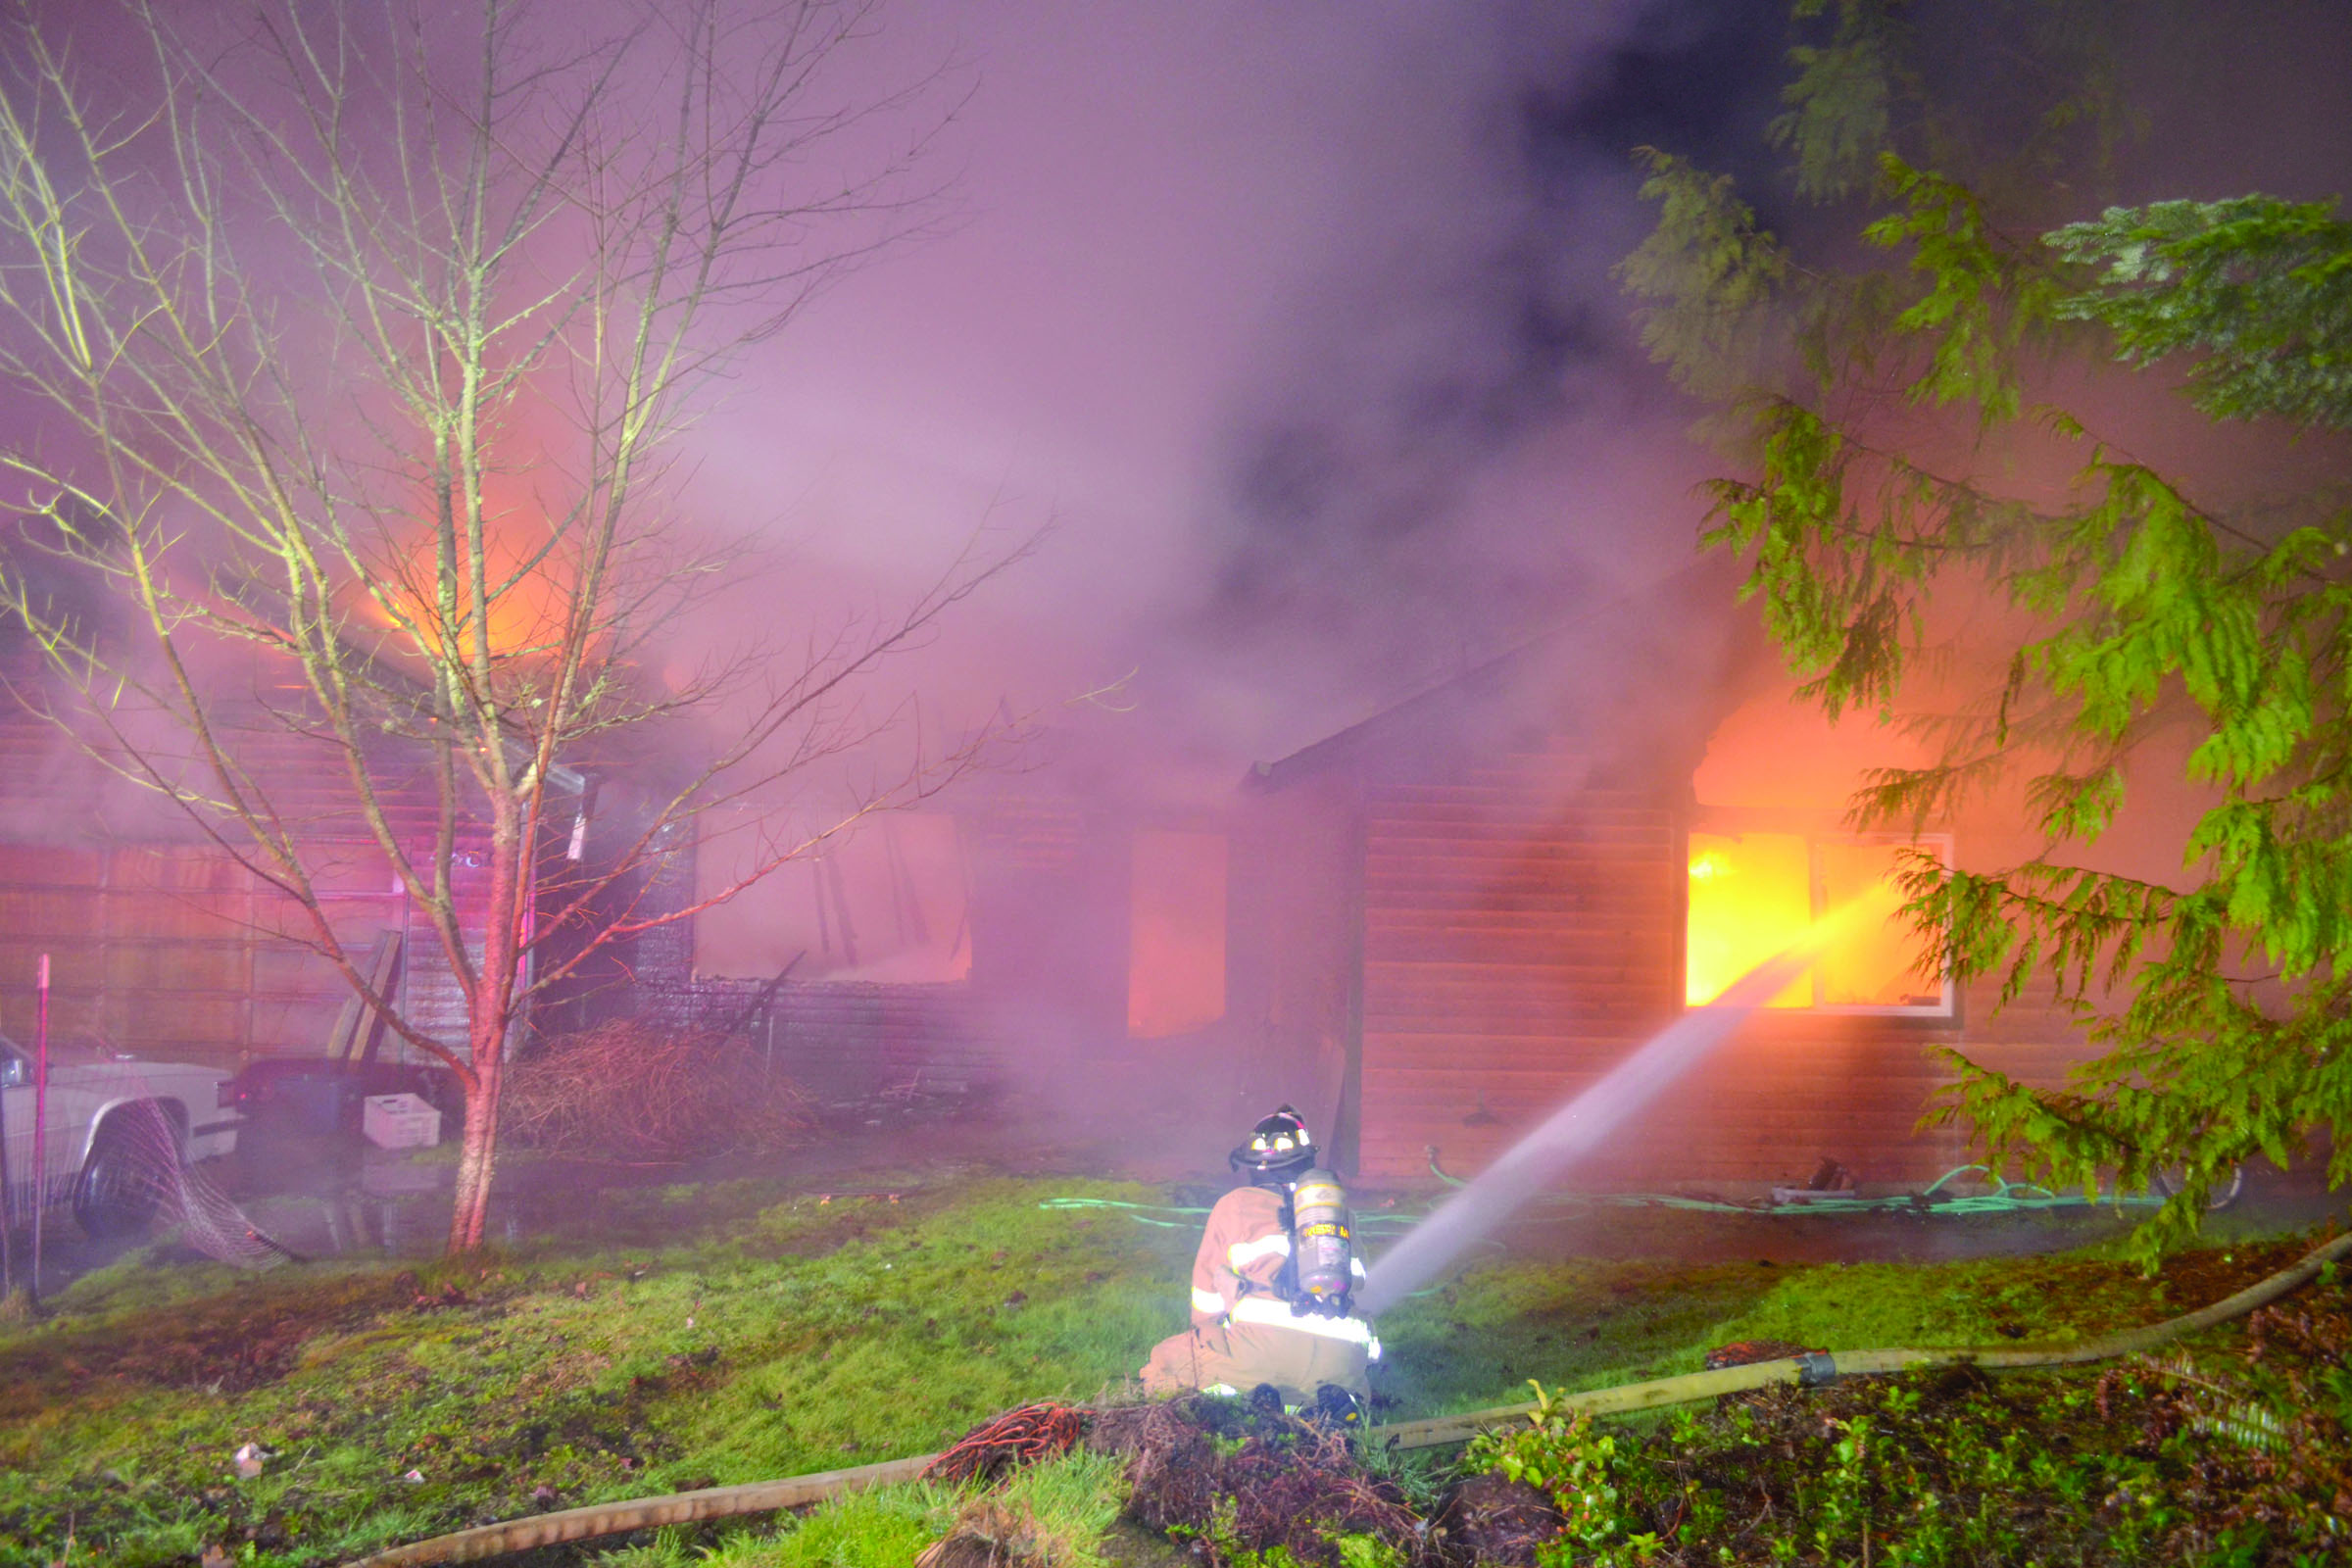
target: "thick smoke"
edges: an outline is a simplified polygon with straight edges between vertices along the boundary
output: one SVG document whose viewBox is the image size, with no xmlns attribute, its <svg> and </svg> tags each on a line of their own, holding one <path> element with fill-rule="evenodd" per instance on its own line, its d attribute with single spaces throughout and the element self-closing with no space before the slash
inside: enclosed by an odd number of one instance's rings
<svg viewBox="0 0 2352 1568">
<path fill-rule="evenodd" d="M 1786 0 L 1664 0 L 1433 6 L 1418 0 L 1215 0 L 1185 6 L 895 0 L 840 87 L 849 102 L 929 83 L 905 112 L 876 119 L 877 139 L 938 133 L 918 177 L 954 188 L 936 222 L 842 280 L 737 371 L 663 481 L 679 514 L 722 537 L 754 536 L 767 558 L 687 630 L 677 660 L 763 638 L 784 649 L 918 594 L 980 527 L 1002 544 L 1048 526 L 1033 556 L 955 612 L 932 642 L 887 671 L 875 711 L 913 694 L 935 735 L 1002 710 L 1061 732 L 1032 758 L 1040 780 L 1107 808 L 1222 804 L 1249 761 L 1281 756 L 1567 619 L 1632 596 L 1654 607 L 1693 558 L 1698 479 L 1719 466 L 1685 435 L 1693 414 L 1644 358 L 1609 270 L 1646 229 L 1631 149 L 1655 144 L 1758 186 L 1778 157 L 1762 139 L 1785 74 Z M 2077 217 L 2111 199 L 2341 191 L 2352 127 L 2340 111 L 2352 15 L 2339 5 L 2177 4 L 2148 5 L 2126 64 L 2149 126 Z M 1945 63 L 1963 92 L 2001 55 L 1983 38 Z M 1970 0 L 1917 6 L 1923 27 L 1964 27 Z M 1693 689 L 1711 677 L 1719 643 L 1690 626 Z"/>
<path fill-rule="evenodd" d="M 1033 1 L 956 20 L 978 86 L 948 141 L 962 164 L 963 221 L 954 233 L 880 263 L 808 318 L 710 428 L 705 476 L 731 507 L 766 504 L 820 561 L 890 575 L 991 513 L 1012 527 L 1053 519 L 1044 550 L 967 617 L 936 672 L 956 696 L 1061 714 L 1061 700 L 1134 672 L 1116 695 L 1125 722 L 1083 713 L 1150 756 L 1140 773 L 1221 784 L 1242 760 L 1283 753 L 1592 604 L 1669 577 L 1690 561 L 1700 508 L 1690 487 L 1717 464 L 1684 437 L 1692 416 L 1642 356 L 1608 270 L 1645 230 L 1630 150 L 1656 144 L 1760 186 L 1780 156 L 1763 139 L 1786 72 L 1787 7 L 1770 0 L 1463 8 L 1349 4 L 1101 9 Z M 2162 194 L 2333 194 L 2344 165 L 2342 8 L 2153 5 L 2127 34 L 2127 69 L 2148 128 L 2081 207 Z M 1957 91 L 1992 91 L 1999 38 L 1943 53 Z M 896 10 L 908 48 L 943 36 L 946 7 Z M 1917 7 L 1922 28 L 1965 38 L 1975 7 Z"/>
<path fill-rule="evenodd" d="M 1131 674 L 1108 706 L 1133 710 L 1130 740 L 1203 788 L 1227 784 L 1243 762 L 1307 742 L 1419 682 L 1484 657 L 1593 595 L 1668 573 L 1688 561 L 1690 465 L 1672 456 L 1684 413 L 1662 398 L 1627 329 L 1606 269 L 1640 234 L 1631 165 L 1576 117 L 1645 23 L 1642 8 L 1328 6 L 1196 8 L 1175 16 L 1022 6 L 965 39 L 981 82 L 960 128 L 966 220 L 953 236 L 888 261 L 842 290 L 712 430 L 710 474 L 747 500 L 801 458 L 790 535 L 831 558 L 827 519 L 858 516 L 863 563 L 903 563 L 904 524 L 938 549 L 993 503 L 1007 522 L 1052 517 L 1046 547 L 977 612 L 987 674 L 1041 707 Z"/>
<path fill-rule="evenodd" d="M 1423 147 L 1433 155 L 1425 175 L 1366 216 L 1359 241 L 1339 244 L 1263 353 L 1263 385 L 1241 400 L 1221 453 L 1228 509 L 1214 520 L 1221 552 L 1202 622 L 1215 639 L 1240 634 L 1246 649 L 1318 642 L 1323 663 L 1380 694 L 1380 684 L 1441 676 L 1688 562 L 1691 467 L 1678 438 L 1684 417 L 1637 344 L 1609 268 L 1642 237 L 1631 147 L 1647 138 L 1704 133 L 1738 111 L 1761 83 L 1743 50 L 1757 8 L 1627 7 L 1568 37 L 1544 14 L 1511 14 L 1466 55 Z"/>
</svg>

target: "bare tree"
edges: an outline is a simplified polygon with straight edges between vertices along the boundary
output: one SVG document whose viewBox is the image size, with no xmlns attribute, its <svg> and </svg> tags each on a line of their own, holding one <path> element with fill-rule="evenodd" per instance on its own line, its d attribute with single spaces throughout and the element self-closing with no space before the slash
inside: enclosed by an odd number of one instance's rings
<svg viewBox="0 0 2352 1568">
<path fill-rule="evenodd" d="M 478 1245 L 497 1151 L 502 1056 L 523 1001 L 632 934 L 725 898 L 860 813 L 915 800 L 972 761 L 975 739 L 913 750 L 812 828 L 769 834 L 738 882 L 686 908 L 649 908 L 632 891 L 716 808 L 770 798 L 779 780 L 874 739 L 851 689 L 1009 560 L 967 551 L 898 613 L 847 618 L 783 661 L 722 658 L 665 679 L 653 646 L 715 582 L 725 550 L 680 520 L 663 457 L 710 378 L 778 331 L 826 280 L 922 221 L 918 124 L 941 124 L 935 77 L 878 97 L 845 91 L 833 68 L 874 28 L 866 0 L 645 0 L 594 10 L 479 0 L 457 27 L 443 6 L 266 2 L 249 26 L 201 33 L 143 0 L 124 3 L 146 83 L 135 106 L 92 91 L 83 47 L 27 8 L 9 26 L 17 74 L 0 88 L 0 372 L 38 412 L 37 434 L 0 436 L 0 461 L 51 551 L 105 579 L 115 626 L 62 613 L 19 550 L 4 590 L 109 765 L 164 799 L 284 899 L 292 926 L 406 1041 L 453 1067 L 467 1094 L 451 1249 Z M 318 820 L 287 800 L 286 738 L 315 749 L 439 946 L 466 1001 L 466 1040 L 436 1039 L 373 980 L 321 901 Z M 618 849 L 585 862 L 566 858 L 549 792 L 570 763 L 699 712 L 726 715 L 683 766 L 672 760 Z M 386 758 L 405 760 L 430 810 L 391 798 Z M 225 650 L 293 678 L 238 682 Z M 478 922 L 457 888 L 475 866 L 485 891 Z M 615 24 L 583 43 L 584 15 Z"/>
</svg>

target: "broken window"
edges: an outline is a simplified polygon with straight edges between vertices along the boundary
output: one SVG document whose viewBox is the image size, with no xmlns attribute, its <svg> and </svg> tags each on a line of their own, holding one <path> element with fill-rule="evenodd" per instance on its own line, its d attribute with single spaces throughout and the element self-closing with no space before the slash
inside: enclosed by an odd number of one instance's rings
<svg viewBox="0 0 2352 1568">
<path fill-rule="evenodd" d="M 1947 838 L 1888 839 L 1784 832 L 1694 832 L 1690 835 L 1685 1000 L 1694 1006 L 1714 1000 L 1739 978 L 1783 950 L 1815 921 L 1892 883 L 1907 849 L 1924 850 L 1950 863 Z M 1838 929 L 1821 959 L 1769 1002 L 1768 1007 L 1842 1012 L 1946 1015 L 1952 1010 L 1949 981 L 1921 972 L 1925 944 L 1905 919 L 1890 917 L 1855 919 Z"/>
<path fill-rule="evenodd" d="M 956 818 L 943 812 L 878 812 L 694 915 L 694 967 L 702 975 L 765 979 L 791 965 L 796 980 L 849 980 L 890 983 L 950 983 L 967 978 L 971 963 L 967 872 Z M 707 837 L 696 858 L 697 898 L 708 899 L 742 880 L 775 845 L 749 825 Z"/>
</svg>

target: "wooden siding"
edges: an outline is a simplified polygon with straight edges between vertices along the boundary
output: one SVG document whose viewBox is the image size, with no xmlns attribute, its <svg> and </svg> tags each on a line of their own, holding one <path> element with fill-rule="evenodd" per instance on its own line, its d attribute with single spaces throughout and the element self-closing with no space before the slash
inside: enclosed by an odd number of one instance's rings
<svg viewBox="0 0 2352 1568">
<path fill-rule="evenodd" d="M 348 991 L 330 966 L 287 935 L 298 912 L 288 901 L 217 853 L 194 847 L 72 848 L 0 843 L 0 1029 L 25 1041 L 33 1030 L 36 962 L 42 951 L 52 957 L 51 1029 L 56 1040 L 231 1068 L 255 1056 L 318 1054 Z M 371 889 L 343 891 L 327 906 L 341 939 L 365 951 L 378 931 L 399 924 L 402 901 L 388 892 L 388 878 Z"/>
<path fill-rule="evenodd" d="M 1360 1175 L 1373 1182 L 1428 1183 L 1430 1147 L 1452 1174 L 1472 1174 L 1681 1013 L 1692 776 L 1740 679 L 1740 646 L 1683 646 L 1689 627 L 1648 596 L 1533 642 L 1261 768 L 1243 812 L 1277 825 L 1270 852 L 1247 852 L 1236 837 L 1233 973 L 1249 976 L 1261 1038 L 1278 1049 L 1284 1031 L 1262 1026 L 1286 994 L 1312 1001 L 1296 1011 L 1316 1029 L 1341 1031 L 1361 1095 Z M 1994 1016 L 1987 988 L 1976 987 L 1949 1019 L 1766 1011 L 1753 1018 L 1567 1180 L 1583 1186 L 1649 1189 L 1804 1182 L 1826 1155 L 1870 1184 L 1922 1184 L 1969 1158 L 1964 1130 L 1917 1126 L 1947 1071 L 1932 1052 L 1947 1046 L 2034 1084 L 2058 1084 L 2085 1048 L 2068 1012 L 2031 997 Z M 1953 824 L 1960 847 L 2015 835 L 2014 822 Z M 1252 881 L 1301 875 L 1313 898 L 1267 893 Z M 1690 580 L 1693 605 L 1719 604 L 1727 583 Z M 1315 859 L 1346 841 L 1353 860 L 1338 868 Z M 1333 835 L 1329 822 L 1355 821 L 1355 841 Z M 1353 951 L 1335 980 L 1331 955 Z M 1249 924 L 1244 909 L 1275 911 Z"/>
<path fill-rule="evenodd" d="M 1555 943 L 1575 956 L 1557 963 L 1528 957 L 1466 963 L 1460 929 L 1429 934 L 1423 909 L 1397 910 L 1373 855 L 1366 919 L 1392 956 L 1366 963 L 1364 1173 L 1383 1179 L 1425 1180 L 1430 1146 L 1450 1174 L 1469 1175 L 1623 1058 L 1673 1014 L 1680 963 L 1663 962 L 1680 910 L 1649 896 L 1625 898 L 1623 930 L 1612 940 L 1598 939 L 1589 924 L 1563 924 Z M 1577 1186 L 1658 1189 L 1712 1184 L 1802 1184 L 1823 1158 L 1834 1158 L 1863 1184 L 1922 1184 L 1973 1158 L 1962 1128 L 1920 1129 L 1921 1114 L 1949 1076 L 1931 1051 L 1945 1046 L 2036 1083 L 2057 1083 L 2083 1051 L 2079 1033 L 2062 1011 L 2028 1005 L 1971 1029 L 1965 1020 L 1989 1014 L 1990 995 L 1975 990 L 1952 1021 L 1761 1011 L 1572 1175 Z M 1497 911 L 1497 952 L 1525 952 L 1525 923 Z"/>
<path fill-rule="evenodd" d="M 1530 752 L 1444 782 L 1375 784 L 1366 795 L 1362 902 L 1361 1174 L 1371 1179 L 1425 1180 L 1430 1146 L 1463 1169 L 1477 1170 L 1577 1085 L 1591 1080 L 1673 1013 L 1680 987 L 1679 821 L 1658 791 L 1582 787 L 1579 760 L 1558 752 Z"/>
<path fill-rule="evenodd" d="M 1680 1012 L 1685 880 L 1683 820 L 1663 790 L 1584 787 L 1572 757 L 1532 752 L 1442 782 L 1374 783 L 1366 794 L 1362 865 L 1361 1174 L 1370 1180 L 1426 1181 L 1431 1147 L 1451 1174 L 1472 1174 Z M 1642 1187 L 1803 1182 L 1826 1156 L 1867 1183 L 1923 1183 L 1969 1159 L 1964 1131 L 1917 1127 L 1923 1110 L 1948 1076 L 1931 1050 L 1950 1046 L 2037 1083 L 2058 1082 L 2083 1047 L 2065 1011 L 2029 998 L 1994 1017 L 1987 989 L 1975 988 L 1950 1020 L 1763 1011 L 1680 1083 L 1671 1086 L 1572 1179 L 1585 1186 Z"/>
<path fill-rule="evenodd" d="M 1950 1021 L 1767 1010 L 1756 1014 L 1682 1082 L 1672 1086 L 1574 1178 L 1579 1185 L 1650 1188 L 1715 1184 L 1803 1184 L 1823 1158 L 1835 1159 L 1864 1185 L 1922 1185 L 1973 1158 L 1964 1128 L 1920 1128 L 1920 1118 L 1949 1075 L 1932 1052 L 1946 1047 L 2036 1083 L 2058 1083 L 2084 1050 L 2079 1032 L 2063 1010 L 2027 1001 L 1994 1018 L 1990 987 L 1971 987 Z M 1448 1170 L 1480 1164 L 1487 1149 L 1536 1124 L 1561 1101 L 1592 1081 L 1630 1048 L 1621 1044 L 1553 1072 L 1520 1062 L 1481 1074 L 1491 1086 L 1488 1106 L 1500 1120 L 1486 1141 L 1434 1135 Z"/>
<path fill-rule="evenodd" d="M 318 1055 L 349 992 L 341 977 L 302 940 L 312 932 L 304 911 L 201 835 L 180 810 L 104 767 L 56 725 L 11 700 L 0 699 L 0 1026 L 22 1039 L 32 1030 L 35 962 L 43 951 L 52 956 L 52 1030 L 57 1039 L 230 1068 L 257 1057 Z M 463 998 L 428 927 L 415 917 L 360 809 L 357 794 L 333 750 L 289 730 L 259 710 L 222 720 L 243 766 L 266 787 L 271 808 L 305 840 L 306 863 L 339 940 L 363 955 L 385 929 L 406 931 L 403 1009 L 434 1037 L 463 1045 Z M 388 826 L 411 841 L 429 844 L 438 825 L 438 793 L 417 753 L 386 743 L 370 782 Z M 479 823 L 460 823 L 456 879 L 470 937 L 478 944 L 481 872 L 464 864 L 484 843 Z M 22 651 L 0 657 L 0 671 L 20 690 L 37 690 L 42 671 Z M 263 697 L 290 707 L 299 693 L 265 689 Z M 383 1049 L 399 1057 L 415 1054 L 391 1036 Z"/>
<path fill-rule="evenodd" d="M 991 1022 L 990 1008 L 968 984 L 904 985 L 853 982 L 785 983 L 760 1002 L 760 981 L 706 979 L 686 984 L 646 986 L 641 998 L 647 1013 L 673 1023 L 698 1027 L 739 1027 L 769 1054 L 774 1063 L 824 1106 L 902 1095 L 982 1093 L 999 1081 L 1005 1071 L 1006 1036 Z"/>
</svg>

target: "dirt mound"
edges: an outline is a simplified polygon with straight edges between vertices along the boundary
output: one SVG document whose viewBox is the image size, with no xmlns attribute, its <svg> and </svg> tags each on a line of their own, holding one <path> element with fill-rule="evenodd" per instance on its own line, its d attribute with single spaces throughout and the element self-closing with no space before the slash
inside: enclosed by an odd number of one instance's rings
<svg viewBox="0 0 2352 1568">
<path fill-rule="evenodd" d="M 1090 1435 L 1090 1445 L 1129 1455 L 1128 1473 L 1133 1489 L 1128 1516 L 1152 1529 L 1193 1542 L 1205 1561 L 1220 1568 L 1246 1552 L 1287 1551 L 1301 1568 L 1342 1568 L 1341 1536 L 1373 1537 L 1414 1566 L 1441 1562 L 1402 1493 L 1360 1468 L 1344 1438 L 1281 1414 L 1211 1398 L 1193 1397 L 1141 1408 L 1140 1416 L 1106 1411 Z"/>
<path fill-rule="evenodd" d="M 1497 1475 L 1469 1476 L 1450 1488 L 1432 1517 L 1432 1534 L 1454 1559 L 1496 1568 L 1534 1568 L 1539 1545 L 1556 1535 L 1564 1519 L 1560 1511 L 1538 1488 Z"/>
</svg>

